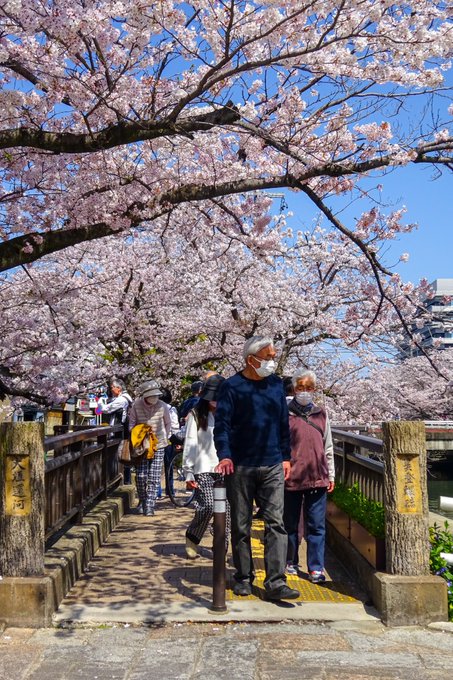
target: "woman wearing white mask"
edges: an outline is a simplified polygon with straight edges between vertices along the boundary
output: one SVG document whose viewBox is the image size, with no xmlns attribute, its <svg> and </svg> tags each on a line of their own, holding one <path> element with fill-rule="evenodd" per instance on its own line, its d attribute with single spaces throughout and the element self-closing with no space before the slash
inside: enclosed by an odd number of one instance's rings
<svg viewBox="0 0 453 680">
<path fill-rule="evenodd" d="M 314 372 L 302 369 L 294 374 L 292 379 L 295 393 L 294 399 L 288 405 L 289 415 L 291 450 L 291 473 L 285 484 L 284 522 L 288 537 L 287 564 L 286 572 L 291 575 L 297 575 L 299 571 L 298 562 L 298 528 L 302 507 L 304 512 L 304 526 L 307 545 L 307 563 L 310 581 L 317 583 L 325 581 L 324 566 L 325 536 L 325 521 L 327 494 L 333 491 L 335 474 L 333 445 L 330 424 L 325 409 L 314 404 L 314 395 L 316 388 L 316 377 Z"/>
<path fill-rule="evenodd" d="M 213 440 L 214 416 L 217 404 L 217 391 L 225 379 L 219 375 L 213 374 L 207 379 L 201 391 L 199 401 L 190 412 L 187 419 L 186 434 L 183 453 L 183 468 L 186 474 L 187 489 L 195 489 L 195 514 L 186 532 L 186 553 L 189 560 L 198 557 L 198 546 L 204 535 L 213 516 L 214 506 L 214 482 L 223 477 L 214 471 L 219 462 Z M 227 502 L 226 529 L 226 548 L 228 543 L 230 517 L 229 506 Z"/>
<path fill-rule="evenodd" d="M 130 432 L 136 425 L 143 424 L 151 425 L 152 429 L 158 440 L 157 449 L 151 459 L 143 458 L 135 464 L 136 474 L 137 491 L 141 507 L 145 516 L 154 515 L 155 504 L 161 479 L 164 451 L 171 433 L 171 419 L 168 405 L 159 399 L 162 393 L 156 380 L 148 380 L 140 385 L 138 389 L 139 396 L 132 404 L 129 415 L 129 426 Z"/>
</svg>

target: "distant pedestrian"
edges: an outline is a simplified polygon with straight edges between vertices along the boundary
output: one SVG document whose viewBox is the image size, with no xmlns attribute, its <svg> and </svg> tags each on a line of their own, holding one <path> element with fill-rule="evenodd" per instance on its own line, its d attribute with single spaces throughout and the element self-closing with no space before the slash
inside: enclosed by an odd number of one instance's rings
<svg viewBox="0 0 453 680">
<path fill-rule="evenodd" d="M 288 376 L 283 378 L 283 384 L 285 392 L 287 403 L 291 402 L 294 397 L 295 391 L 294 393 L 294 388 L 292 380 L 292 377 Z"/>
<path fill-rule="evenodd" d="M 291 472 L 285 483 L 284 521 L 288 536 L 287 565 L 287 574 L 296 574 L 300 571 L 298 554 L 299 546 L 298 531 L 302 508 L 303 510 L 304 532 L 307 545 L 307 562 L 310 581 L 317 583 L 325 581 L 324 566 L 325 540 L 325 521 L 327 494 L 334 490 L 335 483 L 334 454 L 330 423 L 325 409 L 314 404 L 314 395 L 316 388 L 316 374 L 311 371 L 302 369 L 294 373 L 293 380 L 295 396 L 289 405 L 289 414 L 291 449 Z"/>
<path fill-rule="evenodd" d="M 125 384 L 122 380 L 114 378 L 110 384 L 110 389 L 113 399 L 108 403 L 102 406 L 102 413 L 110 414 L 110 418 L 109 425 L 112 426 L 125 423 L 127 419 L 128 410 L 133 401 L 132 398 L 127 391 Z"/>
<path fill-rule="evenodd" d="M 201 391 L 203 387 L 203 382 L 199 380 L 191 383 L 191 396 L 186 399 L 181 405 L 179 409 L 179 415 L 180 423 L 183 424 L 187 417 L 190 411 L 195 407 L 198 402 Z"/>
<path fill-rule="evenodd" d="M 127 390 L 124 382 L 120 379 L 114 378 L 110 383 L 110 389 L 113 399 L 107 404 L 102 406 L 102 413 L 110 414 L 110 418 L 109 425 L 112 426 L 122 424 L 123 430 L 120 435 L 122 441 L 118 449 L 118 455 L 121 456 L 122 448 L 129 435 L 128 411 L 133 401 Z M 131 484 L 131 471 L 130 466 L 123 466 L 123 480 L 125 484 Z"/>
<path fill-rule="evenodd" d="M 151 459 L 144 457 L 135 465 L 137 490 L 141 507 L 144 515 L 149 516 L 154 515 L 156 500 L 161 479 L 164 451 L 171 433 L 171 421 L 169 407 L 158 398 L 163 394 L 156 380 L 148 380 L 140 385 L 138 390 L 139 396 L 134 402 L 129 412 L 129 427 L 131 431 L 137 424 L 145 424 L 150 425 L 158 440 L 157 449 Z"/>
<path fill-rule="evenodd" d="M 167 387 L 162 386 L 160 389 L 162 393 L 161 400 L 166 403 L 169 409 L 171 428 L 170 442 L 165 446 L 164 455 L 165 481 L 172 485 L 173 483 L 173 479 L 169 479 L 169 475 L 168 473 L 170 464 L 176 452 L 177 444 L 171 443 L 180 431 L 178 412 L 176 407 L 172 403 L 172 395 L 170 391 Z M 162 491 L 161 486 L 159 486 L 158 495 L 159 500 L 162 496 Z M 169 494 L 169 490 L 166 486 L 165 493 L 168 497 Z"/>
<path fill-rule="evenodd" d="M 263 336 L 254 336 L 245 343 L 243 353 L 245 366 L 243 370 L 225 381 L 220 387 L 215 418 L 214 438 L 219 460 L 216 470 L 226 475 L 227 493 L 231 508 L 231 534 L 234 565 L 236 569 L 234 589 L 235 595 L 251 595 L 254 570 L 251 548 L 251 529 L 254 497 L 262 511 L 265 528 L 264 545 L 265 578 L 264 585 L 266 596 L 269 600 L 296 599 L 300 592 L 287 586 L 285 572 L 287 545 L 287 537 L 283 522 L 284 480 L 290 473 L 290 457 L 288 411 L 282 380 L 274 375 L 276 352 L 271 338 Z"/>
<path fill-rule="evenodd" d="M 199 544 L 213 516 L 213 494 L 214 482 L 222 478 L 221 474 L 214 472 L 219 462 L 213 441 L 214 415 L 217 404 L 217 395 L 219 387 L 224 380 L 221 376 L 215 374 L 208 378 L 201 392 L 199 401 L 195 407 L 188 415 L 183 455 L 183 468 L 186 475 L 187 489 L 195 489 L 195 514 L 186 532 L 186 553 L 188 558 L 192 559 L 197 557 Z M 226 537 L 229 533 L 229 505 L 227 511 L 227 518 Z"/>
</svg>

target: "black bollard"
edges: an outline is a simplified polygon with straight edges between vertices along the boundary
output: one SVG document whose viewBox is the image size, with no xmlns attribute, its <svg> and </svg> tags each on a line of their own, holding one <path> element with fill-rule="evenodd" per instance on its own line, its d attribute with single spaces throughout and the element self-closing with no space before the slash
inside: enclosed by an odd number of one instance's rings
<svg viewBox="0 0 453 680">
<path fill-rule="evenodd" d="M 227 609 L 225 602 L 226 570 L 225 571 L 226 529 L 226 490 L 223 478 L 214 482 L 213 495 L 214 499 L 213 518 L 213 526 L 214 530 L 213 543 L 213 602 L 210 611 L 214 613 L 225 613 Z"/>
</svg>

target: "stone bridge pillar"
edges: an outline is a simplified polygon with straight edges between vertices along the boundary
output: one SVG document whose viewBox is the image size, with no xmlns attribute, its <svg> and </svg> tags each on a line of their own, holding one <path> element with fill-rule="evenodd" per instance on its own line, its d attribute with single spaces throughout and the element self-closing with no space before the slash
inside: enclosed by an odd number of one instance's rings
<svg viewBox="0 0 453 680">
<path fill-rule="evenodd" d="M 386 532 L 386 573 L 376 572 L 373 582 L 373 598 L 387 625 L 424 625 L 432 621 L 448 621 L 447 584 L 441 577 L 429 575 L 429 511 L 428 506 L 425 427 L 423 422 L 399 421 L 382 423 L 384 450 L 384 497 Z"/>
<path fill-rule="evenodd" d="M 0 620 L 8 621 L 8 625 L 45 625 L 50 621 L 51 580 L 44 575 L 45 528 L 44 524 L 45 500 L 44 478 L 45 474 L 44 424 L 34 422 L 0 424 L 0 574 L 3 578 L 0 582 Z"/>
</svg>

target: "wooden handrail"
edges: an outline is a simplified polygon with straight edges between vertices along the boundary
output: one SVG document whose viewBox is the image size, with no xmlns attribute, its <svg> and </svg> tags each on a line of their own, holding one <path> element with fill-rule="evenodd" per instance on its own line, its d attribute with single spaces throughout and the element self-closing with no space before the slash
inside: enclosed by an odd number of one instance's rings
<svg viewBox="0 0 453 680">
<path fill-rule="evenodd" d="M 355 434 L 340 428 L 332 428 L 332 436 L 334 444 L 334 451 L 336 462 L 336 480 L 348 485 L 357 484 L 364 495 L 374 500 L 382 502 L 384 493 L 384 466 L 382 462 L 362 454 L 364 450 L 374 455 L 379 454 L 382 458 L 383 452 L 383 443 L 381 439 L 360 434 Z"/>
<path fill-rule="evenodd" d="M 113 427 L 97 426 L 44 438 L 44 448 L 46 453 L 53 451 L 53 457 L 46 460 L 45 465 L 46 520 L 45 536 L 47 541 L 69 521 L 81 521 L 86 510 L 98 498 L 107 496 L 108 491 L 121 480 L 116 452 L 122 436 L 123 425 Z"/>
</svg>

